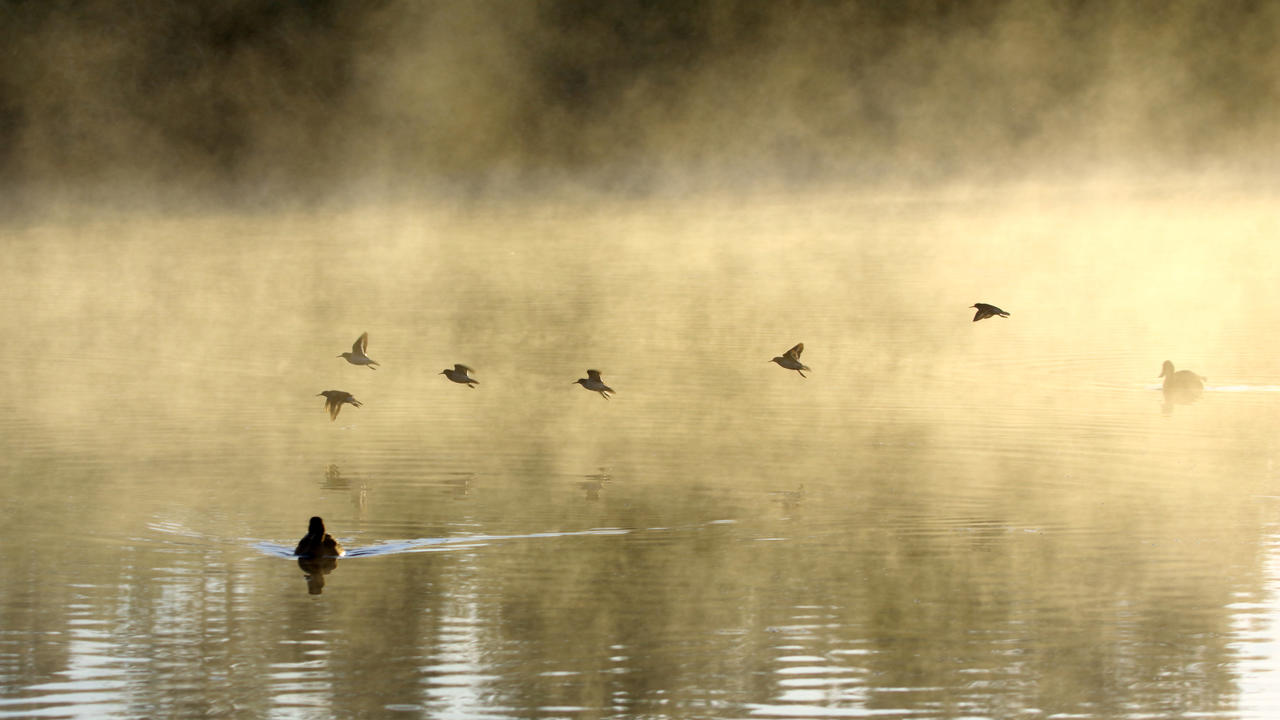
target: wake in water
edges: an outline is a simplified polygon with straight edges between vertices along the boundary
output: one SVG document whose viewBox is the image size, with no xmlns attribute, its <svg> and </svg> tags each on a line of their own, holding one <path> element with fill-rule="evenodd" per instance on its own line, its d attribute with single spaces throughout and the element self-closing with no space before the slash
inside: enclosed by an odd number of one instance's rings
<svg viewBox="0 0 1280 720">
<path fill-rule="evenodd" d="M 414 552 L 440 552 L 485 546 L 495 542 L 511 540 L 538 538 L 555 538 L 579 536 L 596 536 L 629 534 L 632 530 L 613 528 L 580 531 L 535 533 L 511 535 L 482 535 L 446 538 L 421 538 L 385 541 L 372 545 L 348 550 L 342 559 L 389 555 Z M 255 548 L 269 555 L 284 558 L 292 558 L 296 557 L 292 548 L 271 542 L 259 542 L 254 544 Z"/>
</svg>

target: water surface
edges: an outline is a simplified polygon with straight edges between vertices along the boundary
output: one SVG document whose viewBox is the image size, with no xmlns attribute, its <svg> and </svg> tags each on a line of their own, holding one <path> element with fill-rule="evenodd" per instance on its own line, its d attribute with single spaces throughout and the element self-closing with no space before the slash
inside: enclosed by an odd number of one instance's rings
<svg viewBox="0 0 1280 720">
<path fill-rule="evenodd" d="M 1280 375 L 1269 340 L 1278 318 L 1274 197 L 1171 189 L 1138 193 L 854 199 L 840 197 L 658 204 L 386 209 L 309 215 L 108 219 L 6 230 L 0 325 L 11 342 L 1 417 L 0 717 L 254 716 L 303 717 L 1272 717 L 1280 708 L 1276 681 L 1280 500 L 1275 433 Z M 352 552 L 308 577 L 288 552 L 317 514 Z M 1198 403 L 1165 406 L 1155 377 L 1166 359 L 1210 377 Z M 317 391 L 346 389 L 364 402 L 330 422 Z M 366 330 L 375 372 L 335 358 Z M 618 391 L 609 402 L 572 384 L 590 366 Z M 803 341 L 808 379 L 767 361 Z M 459 361 L 477 369 L 478 389 L 453 384 L 437 373 Z M 974 301 L 997 303 L 1013 316 L 971 323 Z"/>
</svg>

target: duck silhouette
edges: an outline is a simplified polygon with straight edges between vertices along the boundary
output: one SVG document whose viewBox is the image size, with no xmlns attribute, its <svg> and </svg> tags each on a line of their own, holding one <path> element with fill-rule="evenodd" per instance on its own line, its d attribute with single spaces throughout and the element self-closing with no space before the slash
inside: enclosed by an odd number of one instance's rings
<svg viewBox="0 0 1280 720">
<path fill-rule="evenodd" d="M 302 558 L 342 557 L 346 552 L 339 543 L 330 535 L 326 533 L 322 518 L 315 516 L 310 518 L 308 533 L 299 541 L 294 554 Z"/>
<path fill-rule="evenodd" d="M 1199 396 L 1203 391 L 1206 378 L 1188 370 L 1175 371 L 1172 361 L 1165 360 L 1162 366 L 1162 372 L 1158 377 L 1164 378 L 1162 388 L 1167 398 L 1171 396 L 1177 401 L 1188 402 Z"/>
</svg>

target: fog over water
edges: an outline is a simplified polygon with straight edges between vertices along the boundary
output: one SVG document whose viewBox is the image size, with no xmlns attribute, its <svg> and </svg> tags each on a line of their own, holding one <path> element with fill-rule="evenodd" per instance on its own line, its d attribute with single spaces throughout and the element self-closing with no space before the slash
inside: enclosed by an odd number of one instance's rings
<svg viewBox="0 0 1280 720">
<path fill-rule="evenodd" d="M 0 333 L 11 342 L 0 376 L 0 717 L 883 717 L 1272 718 L 1280 714 L 1280 400 L 1277 182 L 1280 4 L 1240 2 L 207 2 L 0 2 Z M 314 514 L 349 551 L 344 558 L 300 561 L 291 552 Z M 1165 394 L 1157 377 L 1165 360 L 1205 378 L 1203 392 Z M 340 358 L 365 331 L 376 371 Z M 323 390 L 348 391 L 362 402 L 329 418 Z M 592 368 L 617 392 L 608 400 L 573 383 Z M 807 378 L 769 361 L 800 342 Z M 458 362 L 474 368 L 475 389 L 439 374 Z M 976 301 L 1010 312 L 974 323 Z"/>
<path fill-rule="evenodd" d="M 105 2 L 5 3 L 0 9 L 0 36 L 7 51 L 0 67 L 0 174 L 8 204 L 23 208 L 81 201 L 204 208 L 226 202 L 251 204 L 507 195 L 566 189 L 634 193 L 793 188 L 838 182 L 866 188 L 1121 176 L 1130 180 L 1177 172 L 1240 170 L 1270 179 L 1277 139 L 1280 9 L 1267 2 L 592 3 L 244 2 L 130 4 Z"/>
</svg>

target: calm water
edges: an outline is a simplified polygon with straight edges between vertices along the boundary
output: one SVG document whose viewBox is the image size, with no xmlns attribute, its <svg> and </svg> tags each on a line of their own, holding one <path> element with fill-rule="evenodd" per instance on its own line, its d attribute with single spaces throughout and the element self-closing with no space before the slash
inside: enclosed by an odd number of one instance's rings
<svg viewBox="0 0 1280 720">
<path fill-rule="evenodd" d="M 790 200 L 600 207 L 400 209 L 316 216 L 102 220 L 5 231 L 0 323 L 10 344 L 0 416 L 0 717 L 878 717 L 1273 717 L 1280 713 L 1280 466 L 1277 461 L 1280 384 L 1276 198 L 1186 191 L 1055 196 Z M 352 553 L 309 578 L 289 554 L 314 513 Z M 1210 377 L 1204 398 L 1166 408 L 1155 378 L 1166 358 Z M 345 389 L 364 402 L 330 422 L 318 391 Z M 379 371 L 335 358 L 364 330 Z M 570 383 L 596 367 L 619 394 L 609 402 Z M 767 361 L 803 340 L 808 379 Z M 436 374 L 458 361 L 477 369 L 474 391 Z M 1013 317 L 970 323 L 975 300 L 1002 305 Z"/>
</svg>

